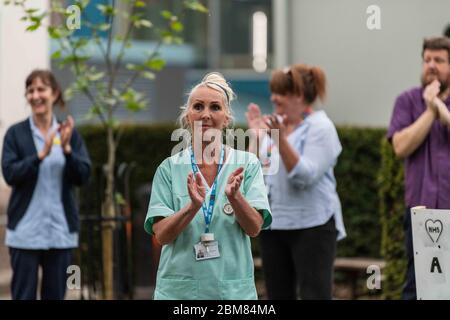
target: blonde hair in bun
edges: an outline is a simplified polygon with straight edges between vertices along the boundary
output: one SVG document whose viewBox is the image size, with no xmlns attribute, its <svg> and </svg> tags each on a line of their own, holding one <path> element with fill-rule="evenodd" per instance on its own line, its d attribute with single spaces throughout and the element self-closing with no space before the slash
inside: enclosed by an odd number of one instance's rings
<svg viewBox="0 0 450 320">
<path fill-rule="evenodd" d="M 231 107 L 231 102 L 235 100 L 236 96 L 234 92 L 231 88 L 222 74 L 218 72 L 210 72 L 205 75 L 201 81 L 190 90 L 187 101 L 185 105 L 181 107 L 182 112 L 178 119 L 178 124 L 179 122 L 181 128 L 186 129 L 191 129 L 187 120 L 187 115 L 193 93 L 200 87 L 204 87 L 205 86 L 215 90 L 222 94 L 224 104 L 225 108 L 225 112 L 229 119 L 229 126 L 231 126 L 234 120 L 233 113 Z"/>
</svg>

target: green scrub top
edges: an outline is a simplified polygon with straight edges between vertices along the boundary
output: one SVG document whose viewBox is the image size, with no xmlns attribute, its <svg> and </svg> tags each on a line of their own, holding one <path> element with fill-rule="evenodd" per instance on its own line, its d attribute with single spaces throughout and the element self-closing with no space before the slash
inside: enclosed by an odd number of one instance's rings
<svg viewBox="0 0 450 320">
<path fill-rule="evenodd" d="M 216 200 L 209 232 L 214 233 L 214 238 L 218 241 L 220 257 L 206 260 L 196 261 L 194 251 L 194 245 L 200 241 L 201 234 L 205 232 L 205 221 L 202 209 L 199 210 L 194 218 L 181 234 L 170 244 L 163 246 L 158 269 L 154 299 L 184 299 L 188 300 L 201 299 L 257 299 L 254 277 L 254 266 L 252 256 L 250 238 L 245 233 L 236 220 L 234 214 L 228 215 L 224 213 L 223 208 L 228 201 L 225 192 L 226 183 L 230 174 L 239 167 L 244 167 L 244 179 L 240 187 L 241 192 L 249 204 L 261 213 L 264 221 L 263 228 L 267 228 L 271 223 L 272 219 L 262 172 L 259 160 L 251 153 L 240 151 L 228 147 L 228 155 L 217 179 Z M 184 207 L 191 201 L 187 189 L 187 176 L 192 170 L 190 154 L 190 149 L 185 150 L 164 160 L 158 168 L 154 177 L 150 202 L 145 222 L 145 229 L 148 233 L 153 234 L 152 225 L 155 217 L 166 217 L 177 212 Z M 209 204 L 210 187 L 204 182 L 206 189 L 206 203 Z"/>
</svg>

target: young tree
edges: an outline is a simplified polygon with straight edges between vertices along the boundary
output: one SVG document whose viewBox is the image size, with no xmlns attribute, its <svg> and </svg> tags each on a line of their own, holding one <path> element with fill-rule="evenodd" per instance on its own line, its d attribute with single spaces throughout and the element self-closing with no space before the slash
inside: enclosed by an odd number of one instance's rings
<svg viewBox="0 0 450 320">
<path fill-rule="evenodd" d="M 73 93 L 81 92 L 89 99 L 91 106 L 87 117 L 99 119 L 105 130 L 108 154 L 105 166 L 106 184 L 102 214 L 107 222 L 102 225 L 103 261 L 103 286 L 105 299 L 113 299 L 113 235 L 117 201 L 120 201 L 120 195 L 114 195 L 116 154 L 122 132 L 122 126 L 116 115 L 118 110 L 123 108 L 131 112 L 138 112 L 148 106 L 143 94 L 131 88 L 138 76 L 153 80 L 156 72 L 161 70 L 165 66 L 165 62 L 158 53 L 162 45 L 168 43 L 182 44 L 183 25 L 178 16 L 167 10 L 160 11 L 165 23 L 161 26 L 156 26 L 142 14 L 149 1 L 137 0 L 110 0 L 96 6 L 102 17 L 95 22 L 83 17 L 90 0 L 76 0 L 67 8 L 65 0 L 49 0 L 49 9 L 45 11 L 30 7 L 28 0 L 3 0 L 6 5 L 10 4 L 22 7 L 24 15 L 21 20 L 27 23 L 26 30 L 32 32 L 42 27 L 46 28 L 50 37 L 58 43 L 58 49 L 52 54 L 52 58 L 58 61 L 60 67 L 69 67 L 74 76 L 75 80 L 65 92 L 66 99 L 70 99 Z M 127 81 L 117 82 L 117 75 L 124 62 L 124 55 L 132 45 L 131 36 L 135 30 L 141 28 L 154 28 L 157 35 L 156 44 L 142 63 L 126 64 L 126 68 L 132 72 Z M 198 0 L 184 0 L 182 15 L 187 9 L 205 13 L 207 9 Z M 100 70 L 90 63 L 94 47 L 101 53 L 105 70 Z M 126 26 L 122 35 L 113 32 L 116 19 L 120 19 Z M 81 24 L 90 30 L 90 37 L 77 36 L 75 33 Z M 119 45 L 120 49 L 117 54 L 113 54 L 112 45 Z"/>
</svg>

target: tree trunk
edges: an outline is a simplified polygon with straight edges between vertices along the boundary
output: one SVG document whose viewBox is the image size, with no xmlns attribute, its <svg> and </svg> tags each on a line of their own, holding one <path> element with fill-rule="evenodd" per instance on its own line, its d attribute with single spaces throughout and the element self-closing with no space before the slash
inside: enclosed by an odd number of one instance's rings
<svg viewBox="0 0 450 320">
<path fill-rule="evenodd" d="M 114 238 L 115 221 L 112 219 L 116 217 L 115 211 L 114 194 L 114 183 L 115 178 L 114 174 L 115 160 L 115 144 L 113 134 L 113 127 L 107 127 L 107 134 L 108 156 L 106 170 L 106 180 L 105 201 L 103 207 L 103 217 L 107 219 L 103 223 L 102 233 L 103 255 L 103 271 L 104 293 L 104 298 L 108 300 L 114 299 L 113 281 L 114 259 Z"/>
</svg>

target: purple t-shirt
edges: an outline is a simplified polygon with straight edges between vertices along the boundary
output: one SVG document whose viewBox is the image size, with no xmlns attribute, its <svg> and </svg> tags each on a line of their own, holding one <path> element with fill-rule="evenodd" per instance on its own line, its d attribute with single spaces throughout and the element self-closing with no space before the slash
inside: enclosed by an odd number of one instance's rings
<svg viewBox="0 0 450 320">
<path fill-rule="evenodd" d="M 408 157 L 404 160 L 405 170 L 405 202 L 408 207 L 423 205 L 428 208 L 439 209 L 450 209 L 450 130 L 436 119 L 433 124 L 429 133 L 422 144 Z M 395 133 L 412 124 L 426 109 L 425 101 L 422 97 L 423 89 L 418 87 L 402 93 L 396 100 L 387 136 L 390 141 Z M 450 110 L 450 96 L 445 103 Z"/>
</svg>

